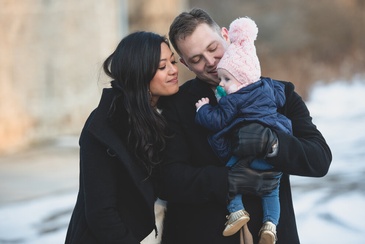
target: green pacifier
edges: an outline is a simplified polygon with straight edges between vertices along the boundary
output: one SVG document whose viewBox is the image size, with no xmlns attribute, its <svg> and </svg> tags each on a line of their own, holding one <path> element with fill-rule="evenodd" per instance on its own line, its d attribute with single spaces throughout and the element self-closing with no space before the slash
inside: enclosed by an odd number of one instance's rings
<svg viewBox="0 0 365 244">
<path fill-rule="evenodd" d="M 223 97 L 227 95 L 224 89 L 222 88 L 224 87 L 218 86 L 217 85 L 216 91 L 217 89 L 217 94 L 221 97 Z"/>
</svg>

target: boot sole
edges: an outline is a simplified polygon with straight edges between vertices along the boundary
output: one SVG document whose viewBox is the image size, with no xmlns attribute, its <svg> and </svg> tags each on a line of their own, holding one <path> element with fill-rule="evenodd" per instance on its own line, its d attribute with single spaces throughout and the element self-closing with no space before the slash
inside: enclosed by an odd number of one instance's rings
<svg viewBox="0 0 365 244">
<path fill-rule="evenodd" d="M 260 239 L 258 244 L 275 244 L 276 240 L 275 242 L 275 237 L 273 233 L 268 231 L 263 231 L 260 236 Z"/>
<path fill-rule="evenodd" d="M 242 217 L 238 219 L 231 224 L 228 224 L 223 232 L 223 236 L 230 236 L 234 234 L 242 228 L 250 219 L 250 218 L 246 216 L 242 216 Z"/>
</svg>

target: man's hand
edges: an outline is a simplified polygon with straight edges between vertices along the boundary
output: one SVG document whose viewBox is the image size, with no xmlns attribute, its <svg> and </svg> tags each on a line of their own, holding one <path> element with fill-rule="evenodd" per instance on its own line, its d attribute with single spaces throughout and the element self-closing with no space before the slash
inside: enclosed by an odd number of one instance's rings
<svg viewBox="0 0 365 244">
<path fill-rule="evenodd" d="M 232 196 L 238 194 L 247 194 L 261 196 L 269 193 L 273 191 L 278 185 L 280 180 L 281 172 L 267 171 L 259 171 L 249 168 L 249 164 L 252 162 L 253 158 L 244 158 L 246 159 L 241 159 L 230 169 L 228 173 L 229 189 L 229 195 Z"/>
<path fill-rule="evenodd" d="M 233 135 L 232 146 L 233 151 L 233 155 L 242 158 L 250 157 L 259 158 L 266 158 L 270 153 L 273 157 L 273 149 L 277 150 L 278 140 L 276 133 L 269 128 L 257 123 L 251 123 L 238 128 Z"/>
</svg>

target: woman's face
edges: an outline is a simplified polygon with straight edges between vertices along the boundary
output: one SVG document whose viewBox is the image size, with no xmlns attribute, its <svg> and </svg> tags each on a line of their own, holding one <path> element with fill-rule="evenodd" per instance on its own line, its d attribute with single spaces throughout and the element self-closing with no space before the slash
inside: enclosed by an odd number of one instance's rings
<svg viewBox="0 0 365 244">
<path fill-rule="evenodd" d="M 167 96 L 175 94 L 179 90 L 178 77 L 178 70 L 175 59 L 174 55 L 166 43 L 161 43 L 161 56 L 159 66 L 157 71 L 150 83 L 149 86 L 152 97 L 152 106 L 155 106 L 160 96 Z"/>
</svg>

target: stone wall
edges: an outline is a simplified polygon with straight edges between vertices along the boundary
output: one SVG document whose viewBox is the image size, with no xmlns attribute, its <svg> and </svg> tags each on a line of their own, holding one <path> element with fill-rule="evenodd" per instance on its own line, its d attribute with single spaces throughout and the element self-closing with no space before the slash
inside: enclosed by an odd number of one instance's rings
<svg viewBox="0 0 365 244">
<path fill-rule="evenodd" d="M 99 99 L 102 83 L 99 79 L 99 72 L 102 61 L 115 47 L 123 33 L 123 23 L 120 14 L 125 6 L 120 6 L 123 1 L 113 0 L 94 1 L 86 0 L 75 1 L 67 0 L 60 1 L 56 0 L 43 1 L 39 0 L 16 1 L 10 0 L 0 0 L 0 153 L 4 152 L 15 151 L 33 142 L 41 141 L 61 135 L 78 134 L 87 116 L 96 105 Z"/>
</svg>

